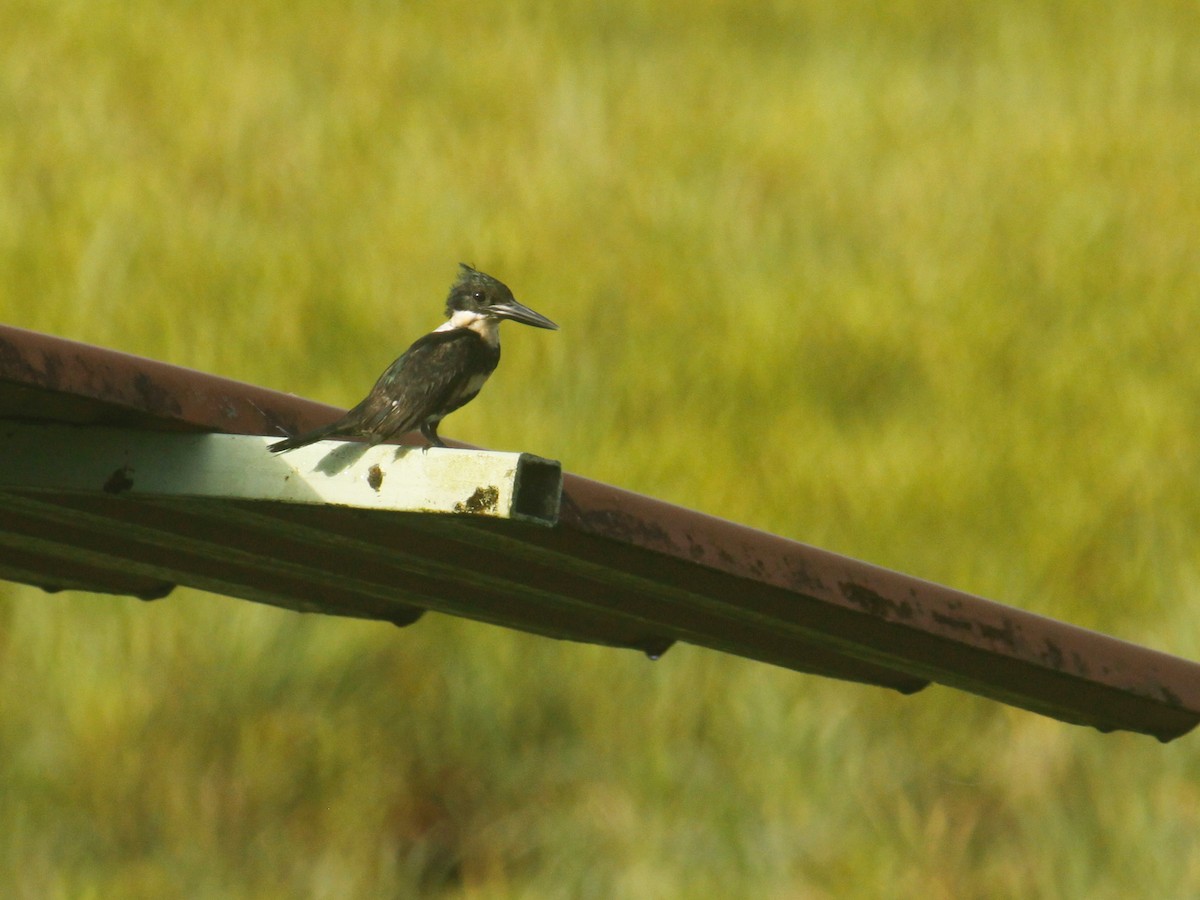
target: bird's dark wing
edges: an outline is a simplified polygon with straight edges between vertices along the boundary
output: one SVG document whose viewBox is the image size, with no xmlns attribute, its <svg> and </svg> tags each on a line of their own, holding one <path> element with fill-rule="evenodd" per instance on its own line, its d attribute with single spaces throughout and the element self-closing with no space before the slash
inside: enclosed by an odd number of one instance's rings
<svg viewBox="0 0 1200 900">
<path fill-rule="evenodd" d="M 346 436 L 368 437 L 374 444 L 395 435 L 415 430 L 432 417 L 440 418 L 472 399 L 499 361 L 499 348 L 489 346 L 473 332 L 465 329 L 433 332 L 419 339 L 382 374 L 366 398 L 336 421 L 310 432 L 285 439 L 269 446 L 271 452 L 282 452 L 304 446 L 327 437 Z"/>
<path fill-rule="evenodd" d="M 382 374 L 368 396 L 345 417 L 345 429 L 342 433 L 369 436 L 374 443 L 416 429 L 429 418 L 444 415 L 471 399 L 498 362 L 500 350 L 487 346 L 474 332 L 464 329 L 454 329 L 442 332 L 433 332 L 419 339 Z"/>
</svg>

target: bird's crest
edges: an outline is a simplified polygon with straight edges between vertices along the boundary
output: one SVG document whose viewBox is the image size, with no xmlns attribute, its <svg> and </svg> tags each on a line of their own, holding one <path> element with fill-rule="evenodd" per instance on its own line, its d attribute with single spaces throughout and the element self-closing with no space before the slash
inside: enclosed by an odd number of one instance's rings
<svg viewBox="0 0 1200 900">
<path fill-rule="evenodd" d="M 450 317 L 456 309 L 475 309 L 482 305 L 479 300 L 480 292 L 491 301 L 511 298 L 511 293 L 505 285 L 493 277 L 464 263 L 459 263 L 459 276 L 451 287 L 447 300 L 446 315 Z"/>
<path fill-rule="evenodd" d="M 459 262 L 459 275 L 453 287 L 459 287 L 472 282 L 489 281 L 496 280 L 482 272 L 465 263 Z"/>
</svg>

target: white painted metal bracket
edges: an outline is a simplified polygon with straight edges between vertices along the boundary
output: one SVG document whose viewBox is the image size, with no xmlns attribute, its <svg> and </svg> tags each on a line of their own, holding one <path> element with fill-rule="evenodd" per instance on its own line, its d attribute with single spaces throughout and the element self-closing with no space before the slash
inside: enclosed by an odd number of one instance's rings
<svg viewBox="0 0 1200 900">
<path fill-rule="evenodd" d="M 277 455 L 266 448 L 279 438 L 225 434 L 193 434 L 93 427 L 46 426 L 7 422 L 0 425 L 0 490 L 100 493 L 138 497 L 194 497 L 337 506 L 390 511 L 490 516 L 551 525 L 557 523 L 562 485 L 561 463 L 529 454 L 457 449 L 422 448 L 325 441 Z"/>
</svg>

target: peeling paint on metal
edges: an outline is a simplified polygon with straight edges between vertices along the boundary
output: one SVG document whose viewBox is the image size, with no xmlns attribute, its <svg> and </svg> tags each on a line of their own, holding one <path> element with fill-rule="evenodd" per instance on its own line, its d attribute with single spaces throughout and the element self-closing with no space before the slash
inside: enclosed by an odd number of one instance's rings
<svg viewBox="0 0 1200 900">
<path fill-rule="evenodd" d="M 380 465 L 376 464 L 369 467 L 367 480 L 370 487 L 377 492 L 381 489 L 385 477 Z"/>
<path fill-rule="evenodd" d="M 477 487 L 473 494 L 464 501 L 455 505 L 455 512 L 478 515 L 494 512 L 498 506 L 500 493 L 499 488 L 493 485 Z"/>
</svg>

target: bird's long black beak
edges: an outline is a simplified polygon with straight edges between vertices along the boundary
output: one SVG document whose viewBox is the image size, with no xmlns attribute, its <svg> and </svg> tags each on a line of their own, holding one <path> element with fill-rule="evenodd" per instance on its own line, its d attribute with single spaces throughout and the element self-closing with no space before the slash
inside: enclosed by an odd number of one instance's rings
<svg viewBox="0 0 1200 900">
<path fill-rule="evenodd" d="M 507 319 L 536 327 L 552 330 L 558 330 L 557 324 L 515 300 L 497 303 L 487 307 L 487 313 L 498 318 Z"/>
</svg>

